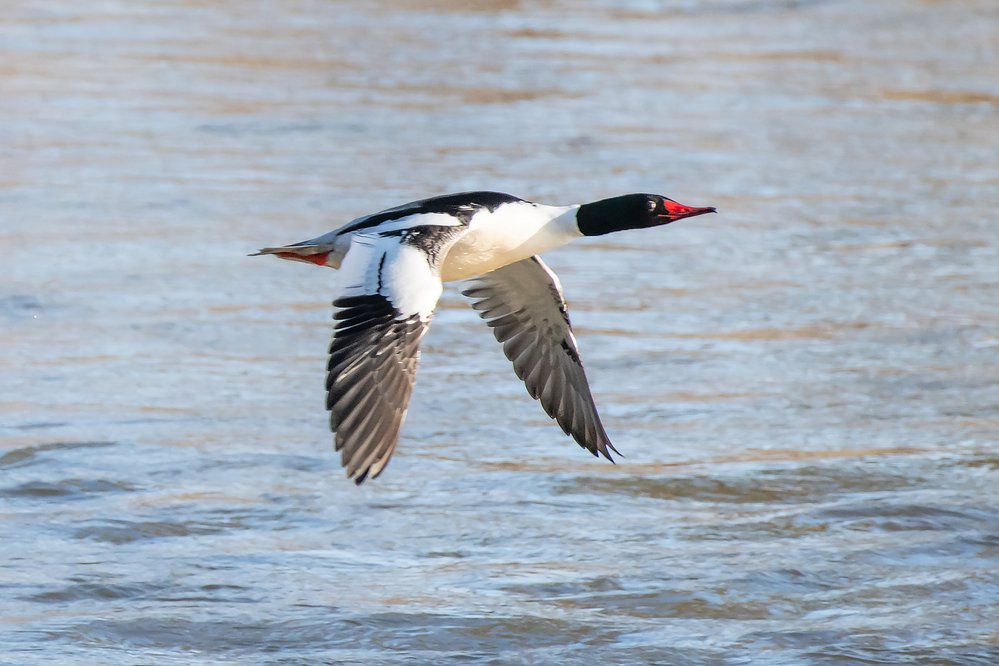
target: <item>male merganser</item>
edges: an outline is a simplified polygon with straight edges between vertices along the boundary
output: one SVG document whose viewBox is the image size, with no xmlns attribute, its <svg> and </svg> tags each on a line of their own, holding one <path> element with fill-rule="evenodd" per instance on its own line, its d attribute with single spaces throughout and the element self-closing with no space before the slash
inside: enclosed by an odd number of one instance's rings
<svg viewBox="0 0 999 666">
<path fill-rule="evenodd" d="M 358 484 L 381 473 L 395 449 L 408 406 L 419 357 L 419 344 L 428 328 L 445 281 L 472 279 L 463 292 L 492 330 L 528 391 L 572 438 L 596 457 L 599 453 L 613 462 L 609 450 L 617 453 L 601 424 L 582 365 L 559 280 L 537 255 L 583 236 L 598 236 L 622 230 L 661 226 L 682 218 L 715 212 L 715 207 L 689 207 L 655 194 L 629 194 L 581 205 L 553 206 L 537 204 L 503 193 L 479 191 L 440 196 L 412 202 L 359 218 L 328 234 L 287 246 L 263 248 L 257 253 L 339 269 L 343 275 L 333 304 L 335 327 L 329 353 L 326 403 L 336 444 L 348 477 Z"/>
</svg>

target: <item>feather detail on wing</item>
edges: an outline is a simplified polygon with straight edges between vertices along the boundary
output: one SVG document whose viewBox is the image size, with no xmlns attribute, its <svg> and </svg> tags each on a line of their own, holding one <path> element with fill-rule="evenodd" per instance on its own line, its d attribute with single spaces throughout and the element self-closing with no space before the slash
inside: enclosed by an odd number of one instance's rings
<svg viewBox="0 0 999 666">
<path fill-rule="evenodd" d="M 462 231 L 454 227 L 426 226 L 394 234 L 355 234 L 341 268 L 341 291 L 333 302 L 335 326 L 327 369 L 327 405 L 336 446 L 348 476 L 358 484 L 381 473 L 395 449 L 411 395 L 419 358 L 419 344 L 429 327 L 433 312 L 442 291 L 439 269 L 440 259 Z"/>
<path fill-rule="evenodd" d="M 538 257 L 534 256 L 498 269 L 470 281 L 462 293 L 473 300 L 473 306 L 492 329 L 519 378 L 523 380 L 531 396 L 539 400 L 544 410 L 578 443 L 596 456 L 600 454 L 613 462 L 609 451 L 619 453 L 612 445 L 599 417 L 580 358 L 576 341 L 571 329 L 565 301 L 557 277 Z"/>
</svg>

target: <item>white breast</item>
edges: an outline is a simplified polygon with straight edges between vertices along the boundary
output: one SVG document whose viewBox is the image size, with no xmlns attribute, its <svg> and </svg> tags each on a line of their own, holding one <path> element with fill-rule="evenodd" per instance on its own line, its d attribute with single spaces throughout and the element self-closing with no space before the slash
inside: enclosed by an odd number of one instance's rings
<svg viewBox="0 0 999 666">
<path fill-rule="evenodd" d="M 558 207 L 522 202 L 500 205 L 494 211 L 482 210 L 471 219 L 468 232 L 453 246 L 442 265 L 441 276 L 444 281 L 458 280 L 477 276 L 570 242 L 581 235 L 575 220 L 575 212 L 578 206 Z"/>
</svg>

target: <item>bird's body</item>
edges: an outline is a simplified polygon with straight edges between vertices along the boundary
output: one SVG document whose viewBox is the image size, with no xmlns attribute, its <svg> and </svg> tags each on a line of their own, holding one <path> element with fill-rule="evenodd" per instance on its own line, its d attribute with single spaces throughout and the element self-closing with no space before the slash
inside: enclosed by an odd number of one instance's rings
<svg viewBox="0 0 999 666">
<path fill-rule="evenodd" d="M 581 236 L 575 224 L 573 213 L 576 207 L 555 207 L 524 203 L 526 204 L 504 206 L 493 212 L 478 213 L 471 221 L 468 231 L 450 251 L 442 267 L 442 280 L 449 281 L 471 278 L 528 258 L 568 243 Z"/>
<path fill-rule="evenodd" d="M 545 411 L 585 449 L 610 459 L 611 444 L 601 424 L 582 367 L 558 279 L 536 255 L 586 235 L 600 235 L 623 229 L 657 226 L 682 218 L 715 211 L 711 208 L 690 208 L 656 195 L 629 195 L 576 206 L 546 206 L 497 192 L 469 192 L 424 199 L 359 218 L 328 234 L 292 245 L 262 249 L 260 253 L 336 268 L 342 273 L 339 292 L 334 302 L 336 324 L 328 362 L 327 403 L 336 442 L 349 476 L 358 483 L 381 472 L 395 448 L 415 378 L 419 344 L 428 327 L 445 281 L 472 279 L 464 292 L 492 329 L 532 396 L 540 400 Z"/>
<path fill-rule="evenodd" d="M 418 201 L 359 218 L 326 235 L 287 248 L 267 248 L 261 252 L 276 251 L 275 254 L 301 247 L 311 252 L 331 244 L 331 250 L 324 260 L 327 266 L 338 269 L 350 246 L 351 239 L 357 235 L 390 234 L 421 226 L 460 226 L 464 231 L 447 254 L 440 268 L 441 280 L 445 282 L 470 278 L 562 245 L 581 236 L 573 215 L 578 206 L 550 206 L 528 202 L 512 196 L 490 192 L 470 192 Z M 316 262 L 311 255 L 282 257 Z"/>
</svg>

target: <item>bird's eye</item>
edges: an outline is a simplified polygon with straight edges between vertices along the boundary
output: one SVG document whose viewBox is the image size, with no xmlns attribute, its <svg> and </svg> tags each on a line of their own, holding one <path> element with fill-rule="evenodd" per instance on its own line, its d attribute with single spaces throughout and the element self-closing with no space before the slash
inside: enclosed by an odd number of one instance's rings
<svg viewBox="0 0 999 666">
<path fill-rule="evenodd" d="M 648 204 L 648 209 L 650 212 L 654 212 L 656 210 L 657 206 L 657 202 L 654 200 L 649 200 L 647 206 Z"/>
</svg>

